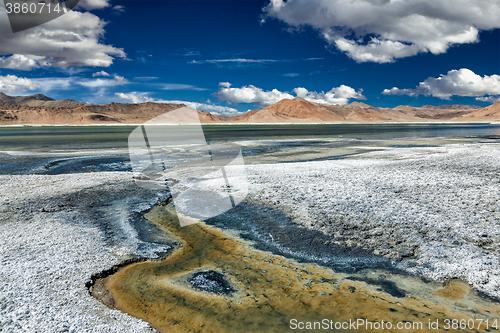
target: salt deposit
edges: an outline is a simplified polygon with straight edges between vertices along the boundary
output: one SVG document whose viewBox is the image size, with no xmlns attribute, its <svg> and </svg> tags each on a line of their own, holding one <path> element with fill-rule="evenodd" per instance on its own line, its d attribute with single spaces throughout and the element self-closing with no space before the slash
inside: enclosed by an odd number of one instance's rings
<svg viewBox="0 0 500 333">
<path fill-rule="evenodd" d="M 392 148 L 361 154 L 348 159 L 297 163 L 269 164 L 247 166 L 250 194 L 245 201 L 281 209 L 297 223 L 325 234 L 332 245 L 363 248 L 382 258 L 391 260 L 394 266 L 410 273 L 440 281 L 455 278 L 465 279 L 473 287 L 492 296 L 500 297 L 500 203 L 500 144 L 479 143 L 475 144 L 456 144 L 432 148 Z M 168 242 L 158 243 L 143 239 L 131 224 L 134 215 L 165 199 L 167 195 L 137 188 L 127 172 L 99 172 L 64 175 L 34 175 L 0 176 L 0 287 L 0 332 L 152 332 L 149 324 L 107 307 L 89 295 L 85 284 L 93 274 L 106 270 L 126 259 L 140 257 L 157 258 L 171 248 Z"/>
<path fill-rule="evenodd" d="M 459 144 L 433 148 L 396 148 L 362 154 L 354 158 L 342 160 L 248 166 L 247 171 L 253 195 L 246 200 L 282 209 L 297 222 L 312 230 L 318 230 L 329 236 L 331 244 L 368 249 L 375 254 L 392 260 L 395 267 L 414 274 L 441 281 L 455 277 L 468 281 L 471 286 L 492 296 L 500 297 L 500 185 L 500 145 L 493 143 Z"/>
<path fill-rule="evenodd" d="M 112 242 L 85 210 L 70 208 L 65 200 L 72 195 L 83 196 L 93 188 L 101 186 L 112 192 L 113 188 L 129 184 L 133 197 L 133 184 L 128 173 L 89 173 L 83 174 L 48 176 L 31 175 L 25 176 L 0 176 L 0 281 L 0 332 L 155 332 L 148 323 L 108 308 L 91 296 L 85 286 L 91 275 L 116 265 L 124 258 L 136 256 L 138 247 L 134 246 L 138 241 L 133 234 L 126 237 L 130 242 Z M 144 209 L 151 206 L 160 199 L 153 193 L 146 197 L 142 191 L 142 207 L 127 207 L 131 209 Z M 105 200 L 97 194 L 90 193 L 96 202 L 93 208 L 99 207 L 97 201 Z"/>
</svg>

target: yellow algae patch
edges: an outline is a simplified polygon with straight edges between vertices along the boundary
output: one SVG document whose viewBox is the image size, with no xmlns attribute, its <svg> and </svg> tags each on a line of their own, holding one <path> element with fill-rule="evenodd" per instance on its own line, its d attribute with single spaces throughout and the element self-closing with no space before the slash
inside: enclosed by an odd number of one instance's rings
<svg viewBox="0 0 500 333">
<path fill-rule="evenodd" d="M 454 312 L 451 308 L 414 297 L 396 298 L 378 290 L 376 286 L 359 281 L 341 280 L 340 274 L 315 264 L 302 264 L 290 259 L 253 249 L 248 243 L 219 229 L 200 223 L 181 228 L 175 215 L 173 208 L 171 204 L 153 208 L 146 216 L 149 220 L 173 234 L 181 243 L 178 249 L 163 261 L 136 263 L 122 269 L 104 281 L 105 286 L 113 295 L 116 308 L 148 322 L 162 332 L 290 332 L 290 320 L 295 319 L 299 322 L 319 322 L 325 320 L 335 322 L 346 322 L 364 319 L 373 322 L 389 321 L 394 324 L 405 321 L 420 322 L 422 328 L 409 329 L 404 332 L 426 332 L 429 321 L 441 320 L 440 328 L 444 318 L 471 319 L 467 314 Z M 227 295 L 219 295 L 193 289 L 186 281 L 194 273 L 203 270 L 215 270 L 222 274 L 236 291 Z M 402 332 L 394 327 L 385 332 Z M 362 327 L 358 327 L 357 331 L 367 331 Z"/>
<path fill-rule="evenodd" d="M 460 300 L 466 295 L 469 290 L 469 287 L 463 283 L 459 282 L 451 282 L 444 288 L 435 292 L 435 295 L 451 300 Z"/>
</svg>

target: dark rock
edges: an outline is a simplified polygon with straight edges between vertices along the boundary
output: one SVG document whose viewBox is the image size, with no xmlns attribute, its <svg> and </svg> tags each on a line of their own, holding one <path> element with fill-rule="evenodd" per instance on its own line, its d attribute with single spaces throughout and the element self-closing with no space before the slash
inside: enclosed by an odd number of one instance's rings
<svg viewBox="0 0 500 333">
<path fill-rule="evenodd" d="M 397 286 L 393 281 L 386 280 L 381 278 L 377 279 L 373 279 L 364 277 L 349 277 L 346 279 L 354 281 L 362 281 L 372 285 L 376 285 L 380 287 L 378 290 L 383 291 L 394 297 L 403 298 L 406 296 L 406 291 L 403 290 L 398 287 Z"/>
<path fill-rule="evenodd" d="M 229 294 L 235 291 L 225 279 L 223 275 L 215 271 L 211 270 L 212 271 L 201 272 L 195 273 L 188 281 L 193 287 L 200 290 L 218 294 Z"/>
</svg>

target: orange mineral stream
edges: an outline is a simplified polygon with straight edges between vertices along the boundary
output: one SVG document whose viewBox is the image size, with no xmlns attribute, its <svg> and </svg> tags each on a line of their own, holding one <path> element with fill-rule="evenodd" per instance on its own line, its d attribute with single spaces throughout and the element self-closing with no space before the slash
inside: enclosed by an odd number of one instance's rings
<svg viewBox="0 0 500 333">
<path fill-rule="evenodd" d="M 406 297 L 398 298 L 386 293 L 377 285 L 346 279 L 360 274 L 337 273 L 330 269 L 316 264 L 306 264 L 267 252 L 254 249 L 250 243 L 229 232 L 200 223 L 181 228 L 171 203 L 165 206 L 156 206 L 145 217 L 171 234 L 180 244 L 172 254 L 162 261 L 149 261 L 133 264 L 102 280 L 97 282 L 106 295 L 106 304 L 148 322 L 161 332 L 290 332 L 292 318 L 302 322 L 320 322 L 326 319 L 329 323 L 354 321 L 361 319 L 373 322 L 391 322 L 393 326 L 391 330 L 385 326 L 384 332 L 439 332 L 443 331 L 484 332 L 487 324 L 480 324 L 479 319 L 489 319 L 488 325 L 492 325 L 494 319 L 500 319 L 500 307 L 498 303 L 480 297 L 463 282 L 451 281 L 446 284 L 426 283 L 417 278 L 373 270 L 368 273 L 372 279 L 383 279 L 393 282 L 408 293 Z M 187 281 L 194 272 L 213 270 L 222 273 L 236 291 L 224 296 L 196 290 Z M 472 328 L 446 330 L 446 319 L 466 320 Z M 395 327 L 398 322 L 416 322 L 411 329 L 400 330 Z M 338 332 L 347 331 L 351 332 L 380 331 L 359 325 L 356 330 L 330 330 Z M 428 325 L 437 321 L 439 329 L 430 330 Z"/>
</svg>

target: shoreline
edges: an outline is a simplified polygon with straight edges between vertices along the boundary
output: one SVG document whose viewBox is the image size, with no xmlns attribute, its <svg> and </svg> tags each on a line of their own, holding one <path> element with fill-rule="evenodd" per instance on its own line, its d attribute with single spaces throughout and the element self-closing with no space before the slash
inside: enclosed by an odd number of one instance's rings
<svg viewBox="0 0 500 333">
<path fill-rule="evenodd" d="M 209 125 L 230 125 L 228 126 L 237 125 L 278 125 L 282 126 L 287 125 L 427 125 L 438 125 L 455 124 L 453 125 L 481 124 L 500 125 L 500 121 L 470 121 L 466 122 L 452 121 L 446 122 L 305 122 L 301 123 L 299 122 L 295 123 L 291 122 L 287 123 L 193 123 L 171 124 L 146 124 L 149 126 L 191 126 L 200 125 L 204 126 Z M 122 123 L 104 124 L 99 124 L 24 124 L 0 125 L 0 128 L 19 127 L 84 127 L 101 126 L 105 127 L 124 126 L 140 126 L 145 124 L 140 122 L 136 124 L 132 123 L 128 124 Z"/>
</svg>

